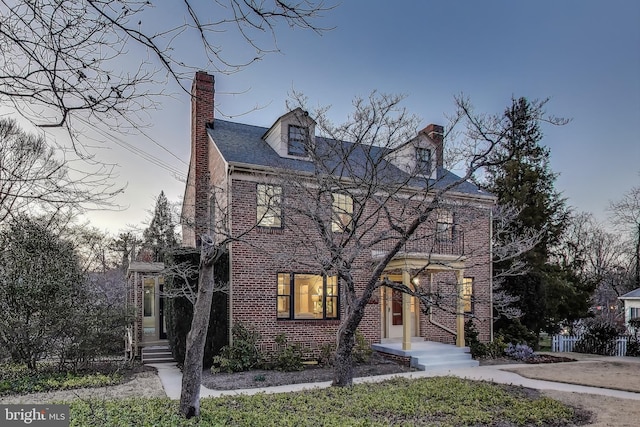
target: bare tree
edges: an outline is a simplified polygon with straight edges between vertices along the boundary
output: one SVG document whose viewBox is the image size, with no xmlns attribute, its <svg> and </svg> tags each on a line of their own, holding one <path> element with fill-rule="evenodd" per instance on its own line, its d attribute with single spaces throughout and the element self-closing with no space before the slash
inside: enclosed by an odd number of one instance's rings
<svg viewBox="0 0 640 427">
<path fill-rule="evenodd" d="M 224 257 L 228 255 L 228 247 L 231 242 L 242 241 L 244 235 L 251 230 L 254 226 L 245 231 L 233 235 L 228 228 L 229 224 L 223 189 L 213 187 L 209 188 L 209 196 L 213 202 L 213 209 L 217 214 L 211 218 L 209 233 L 200 236 L 201 241 L 199 265 L 196 269 L 186 264 L 168 266 L 164 273 L 171 276 L 178 285 L 169 290 L 166 296 L 171 297 L 186 297 L 193 305 L 193 318 L 186 342 L 186 352 L 183 366 L 181 395 L 179 413 L 187 418 L 191 418 L 200 415 L 200 390 L 203 366 L 203 360 L 207 334 L 210 319 L 213 295 L 221 292 L 228 293 L 228 282 L 216 280 L 216 273 L 217 263 Z M 195 226 L 195 218 L 183 218 L 180 223 Z M 190 285 L 190 279 L 197 276 L 197 290 Z"/>
<path fill-rule="evenodd" d="M 114 196 L 121 192 L 121 188 L 114 187 L 110 182 L 111 171 L 103 165 L 97 165 L 91 170 L 83 171 L 71 162 L 57 156 L 55 151 L 43 137 L 27 133 L 20 128 L 14 119 L 0 118 L 0 223 L 10 217 L 38 208 L 51 211 L 72 207 L 76 210 L 88 209 L 109 206 Z"/>
<path fill-rule="evenodd" d="M 39 127 L 66 127 L 73 137 L 79 128 L 105 121 L 123 131 L 128 125 L 139 126 L 147 109 L 154 108 L 168 80 L 176 82 L 186 89 L 193 70 L 203 67 L 219 73 L 234 72 L 260 59 L 264 54 L 278 50 L 275 37 L 278 23 L 319 32 L 324 30 L 314 22 L 328 9 L 322 1 L 307 0 L 292 2 L 279 0 L 263 1 L 228 0 L 212 2 L 198 2 L 187 0 L 177 3 L 134 0 L 111 1 L 105 0 L 41 0 L 29 1 L 8 0 L 0 2 L 0 43 L 3 53 L 0 69 L 0 102 L 10 104 L 25 117 Z M 235 33 L 248 47 L 246 55 L 238 55 L 238 49 L 225 51 L 219 40 L 222 32 Z M 185 57 L 183 43 L 190 43 L 189 54 L 199 44 L 200 56 L 206 63 L 191 64 Z M 272 37 L 266 43 L 261 36 L 266 33 Z"/>
<path fill-rule="evenodd" d="M 621 200 L 611 203 L 610 208 L 613 215 L 614 221 L 620 228 L 628 233 L 632 236 L 634 251 L 633 253 L 634 261 L 635 278 L 634 279 L 636 288 L 640 288 L 640 186 L 633 188 L 623 195 Z"/>
<path fill-rule="evenodd" d="M 290 256 L 291 262 L 340 278 L 344 312 L 338 332 L 333 385 L 346 386 L 352 383 L 352 352 L 357 328 L 363 318 L 366 306 L 380 286 L 387 286 L 417 298 L 427 309 L 435 304 L 446 305 L 457 315 L 464 311 L 458 288 L 450 293 L 454 296 L 447 302 L 425 286 L 394 283 L 384 277 L 386 268 L 399 253 L 411 252 L 417 247 L 429 256 L 426 265 L 432 262 L 431 255 L 437 253 L 436 217 L 442 208 L 463 204 L 472 222 L 474 216 L 488 216 L 486 202 L 492 199 L 486 193 L 484 205 L 480 200 L 462 202 L 455 196 L 476 171 L 496 162 L 495 149 L 507 150 L 509 146 L 505 142 L 511 130 L 509 122 L 501 115 L 492 116 L 475 114 L 469 101 L 463 97 L 456 97 L 457 110 L 452 125 L 462 130 L 448 142 L 449 152 L 459 155 L 456 167 L 464 171 L 460 177 L 435 169 L 432 163 L 407 161 L 405 148 L 416 139 L 416 119 L 399 106 L 403 97 L 373 93 L 368 99 L 356 99 L 350 121 L 341 125 L 333 125 L 326 117 L 326 108 L 313 113 L 316 130 L 325 137 L 316 139 L 310 133 L 304 142 L 304 150 L 314 167 L 301 178 L 299 172 L 286 173 L 281 183 L 285 192 L 283 206 L 289 212 L 287 226 L 303 238 Z M 537 120 L 556 120 L 545 115 L 542 102 L 533 102 L 532 113 Z M 299 96 L 295 99 L 301 112 L 305 111 L 304 98 Z M 402 171 L 395 165 L 404 163 L 406 167 Z"/>
</svg>

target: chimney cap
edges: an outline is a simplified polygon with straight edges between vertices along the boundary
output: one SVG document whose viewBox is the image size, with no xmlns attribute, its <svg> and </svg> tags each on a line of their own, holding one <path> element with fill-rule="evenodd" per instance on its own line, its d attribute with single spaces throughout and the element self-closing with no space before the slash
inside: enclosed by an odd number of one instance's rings
<svg viewBox="0 0 640 427">
<path fill-rule="evenodd" d="M 436 134 L 443 135 L 444 133 L 444 127 L 440 125 L 434 124 L 430 124 L 424 128 L 421 132 L 425 133 L 429 136 L 434 133 Z"/>
</svg>

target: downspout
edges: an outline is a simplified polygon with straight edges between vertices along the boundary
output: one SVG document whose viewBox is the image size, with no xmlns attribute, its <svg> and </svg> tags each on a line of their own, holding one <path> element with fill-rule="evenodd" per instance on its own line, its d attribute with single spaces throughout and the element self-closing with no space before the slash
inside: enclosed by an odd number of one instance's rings
<svg viewBox="0 0 640 427">
<path fill-rule="evenodd" d="M 493 308 L 493 210 L 491 208 L 489 218 L 489 256 L 490 254 L 489 263 L 489 282 L 490 304 L 490 311 L 489 315 L 490 325 L 490 342 L 493 342 L 494 338 L 494 331 Z"/>
<path fill-rule="evenodd" d="M 440 328 L 448 332 L 457 337 L 457 331 L 455 331 L 437 322 L 433 319 L 433 310 L 429 309 L 429 322 L 435 326 Z M 433 277 L 434 273 L 430 273 L 430 293 L 433 293 Z"/>
<path fill-rule="evenodd" d="M 232 249 L 231 247 L 233 243 L 230 241 L 228 248 L 229 265 L 228 266 L 229 271 L 228 274 L 228 320 L 229 318 L 228 327 L 228 339 L 229 345 L 233 345 L 233 337 L 232 333 L 233 323 L 233 303 L 232 305 L 233 297 L 233 267 Z M 226 187 L 227 199 L 227 206 L 225 207 L 227 211 L 228 230 L 232 230 L 232 222 L 231 209 L 232 203 L 231 180 L 231 176 L 234 171 L 234 166 L 230 165 L 228 170 Z"/>
<path fill-rule="evenodd" d="M 142 322 L 141 313 L 138 308 L 139 300 L 139 292 L 143 293 L 142 283 L 138 288 L 138 273 L 136 270 L 133 274 L 133 286 L 134 306 L 133 311 L 135 314 L 135 318 L 133 326 L 133 338 L 134 346 L 133 350 L 135 357 L 137 357 L 140 344 L 138 338 L 139 337 L 140 325 Z"/>
</svg>

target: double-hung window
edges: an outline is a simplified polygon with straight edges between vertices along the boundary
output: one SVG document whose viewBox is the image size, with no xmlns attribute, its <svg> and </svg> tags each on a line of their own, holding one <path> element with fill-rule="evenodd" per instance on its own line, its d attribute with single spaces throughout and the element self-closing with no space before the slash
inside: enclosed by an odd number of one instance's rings
<svg viewBox="0 0 640 427">
<path fill-rule="evenodd" d="M 436 235 L 437 241 L 445 241 L 450 242 L 453 238 L 453 233 L 454 219 L 453 214 L 450 210 L 444 209 L 438 209 L 437 212 Z"/>
<path fill-rule="evenodd" d="M 634 307 L 630 308 L 630 319 L 635 319 L 640 318 L 640 307 Z"/>
<path fill-rule="evenodd" d="M 332 193 L 332 232 L 346 232 L 350 231 L 353 215 L 353 199 L 350 195 L 338 193 Z"/>
<path fill-rule="evenodd" d="M 277 319 L 339 319 L 339 288 L 337 276 L 326 276 L 310 274 L 292 273 L 279 273 L 277 279 Z"/>
<path fill-rule="evenodd" d="M 418 169 L 421 174 L 427 175 L 431 175 L 432 163 L 432 150 L 427 148 L 417 147 L 416 150 L 416 157 Z"/>
<path fill-rule="evenodd" d="M 282 198 L 282 187 L 276 185 L 262 184 L 257 184 L 257 225 L 261 227 L 276 228 L 282 228 L 282 210 L 281 206 Z"/>
<path fill-rule="evenodd" d="M 306 145 L 308 143 L 309 133 L 308 128 L 300 126 L 293 125 L 289 125 L 288 130 L 288 154 L 296 156 L 307 156 L 307 152 Z"/>
</svg>

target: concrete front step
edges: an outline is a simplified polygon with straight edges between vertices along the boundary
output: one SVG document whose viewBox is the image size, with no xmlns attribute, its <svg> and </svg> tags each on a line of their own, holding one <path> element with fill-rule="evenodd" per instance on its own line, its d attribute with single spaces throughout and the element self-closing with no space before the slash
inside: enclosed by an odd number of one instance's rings
<svg viewBox="0 0 640 427">
<path fill-rule="evenodd" d="M 411 342 L 411 350 L 403 350 L 401 342 L 390 342 L 372 345 L 373 349 L 379 352 L 386 353 L 398 357 L 410 360 L 410 365 L 417 369 L 426 371 L 474 367 L 479 366 L 479 362 L 472 359 L 468 347 L 458 347 L 451 345 L 426 341 Z"/>
<path fill-rule="evenodd" d="M 171 352 L 168 346 L 154 346 L 150 347 L 146 347 L 142 349 L 142 364 L 155 363 L 169 363 L 175 361 Z"/>
<path fill-rule="evenodd" d="M 464 368 L 475 367 L 479 366 L 479 361 L 471 359 L 466 360 L 450 361 L 437 363 L 431 362 L 414 362 L 412 358 L 412 367 L 413 367 L 419 370 L 426 371 L 447 370 L 449 369 Z"/>
</svg>

